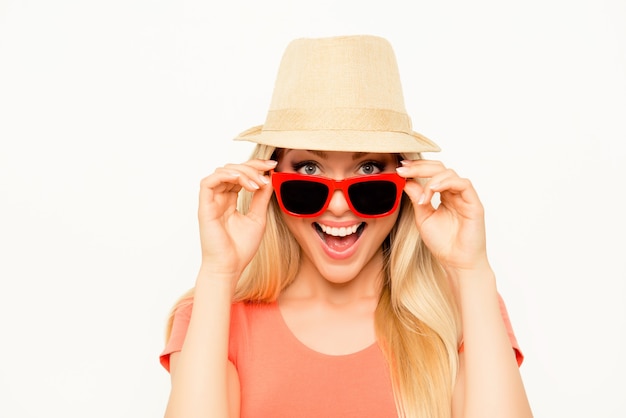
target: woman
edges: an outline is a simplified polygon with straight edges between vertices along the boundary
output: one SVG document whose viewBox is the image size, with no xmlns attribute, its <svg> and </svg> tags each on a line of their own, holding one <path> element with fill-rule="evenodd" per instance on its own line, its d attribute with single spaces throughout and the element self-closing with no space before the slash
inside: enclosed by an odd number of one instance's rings
<svg viewBox="0 0 626 418">
<path fill-rule="evenodd" d="M 168 342 L 160 361 L 171 372 L 172 386 L 166 417 L 530 417 L 531 413 L 518 367 L 522 359 L 486 256 L 483 208 L 471 183 L 437 161 L 421 159 L 421 153 L 440 150 L 432 141 L 413 131 L 405 109 L 395 57 L 387 40 L 370 36 L 293 40 L 284 53 L 265 125 L 244 131 L 237 139 L 258 143 L 249 162 L 225 165 L 201 181 L 199 209 L 202 261 L 194 290 L 175 305 L 168 328 Z M 434 193 L 439 193 L 440 205 L 431 204 Z"/>
</svg>

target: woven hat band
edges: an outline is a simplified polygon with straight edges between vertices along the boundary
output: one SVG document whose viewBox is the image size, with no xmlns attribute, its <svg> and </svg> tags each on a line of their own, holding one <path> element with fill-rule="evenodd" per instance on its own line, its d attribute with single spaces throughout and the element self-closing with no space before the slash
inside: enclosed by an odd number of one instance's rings
<svg viewBox="0 0 626 418">
<path fill-rule="evenodd" d="M 270 104 L 264 125 L 257 125 L 239 134 L 235 139 L 282 148 L 353 152 L 416 152 L 439 151 L 437 144 L 412 129 L 412 121 L 405 108 L 401 84 L 394 52 L 389 42 L 383 38 L 369 35 L 357 35 L 312 39 L 302 38 L 294 40 L 287 46 L 280 63 Z"/>
<path fill-rule="evenodd" d="M 272 110 L 268 112 L 262 131 L 291 131 L 314 130 L 335 130 L 400 132 L 411 134 L 412 130 L 410 117 L 406 114 L 384 109 L 344 108 L 333 108 L 329 109 L 290 109 Z"/>
</svg>

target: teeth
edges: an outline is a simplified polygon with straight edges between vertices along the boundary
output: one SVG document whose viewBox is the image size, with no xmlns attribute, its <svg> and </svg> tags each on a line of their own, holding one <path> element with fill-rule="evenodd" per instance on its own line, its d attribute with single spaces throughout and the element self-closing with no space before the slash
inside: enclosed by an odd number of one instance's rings
<svg viewBox="0 0 626 418">
<path fill-rule="evenodd" d="M 344 237 L 355 233 L 360 225 L 361 224 L 357 224 L 349 227 L 330 227 L 322 224 L 318 224 L 323 232 L 329 235 L 333 236 Z"/>
</svg>

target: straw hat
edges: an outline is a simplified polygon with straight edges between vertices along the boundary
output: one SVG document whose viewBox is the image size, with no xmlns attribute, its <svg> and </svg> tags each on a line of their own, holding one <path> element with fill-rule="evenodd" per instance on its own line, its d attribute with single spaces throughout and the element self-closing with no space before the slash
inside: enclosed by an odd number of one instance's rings
<svg viewBox="0 0 626 418">
<path fill-rule="evenodd" d="M 345 36 L 328 38 L 294 40 L 287 46 L 281 61 L 269 110 L 264 125 L 251 128 L 238 135 L 235 139 L 284 148 L 335 151 L 378 152 L 382 153 L 440 151 L 439 147 L 429 139 L 412 130 L 411 119 L 406 112 L 397 64 L 392 47 L 386 39 L 373 36 Z"/>
</svg>

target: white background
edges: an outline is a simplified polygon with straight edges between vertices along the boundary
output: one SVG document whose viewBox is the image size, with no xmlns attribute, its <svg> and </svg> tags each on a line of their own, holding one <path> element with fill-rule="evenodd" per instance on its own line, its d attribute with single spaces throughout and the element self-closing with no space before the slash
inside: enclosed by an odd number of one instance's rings
<svg viewBox="0 0 626 418">
<path fill-rule="evenodd" d="M 252 146 L 230 141 L 237 133 L 264 120 L 282 50 L 292 38 L 367 33 L 385 36 L 395 46 L 407 104 L 415 129 L 439 143 L 444 151 L 427 157 L 440 159 L 474 182 L 486 206 L 490 257 L 526 360 L 521 369 L 536 417 L 625 417 L 626 267 L 624 184 L 626 180 L 626 4 L 623 0 L 427 1 L 269 1 L 129 0 L 85 1 L 0 1 L 0 361 L 0 417 L 162 417 L 169 390 L 169 377 L 158 363 L 167 311 L 179 295 L 193 284 L 200 259 L 195 214 L 199 179 L 226 162 L 245 160 Z"/>
</svg>

